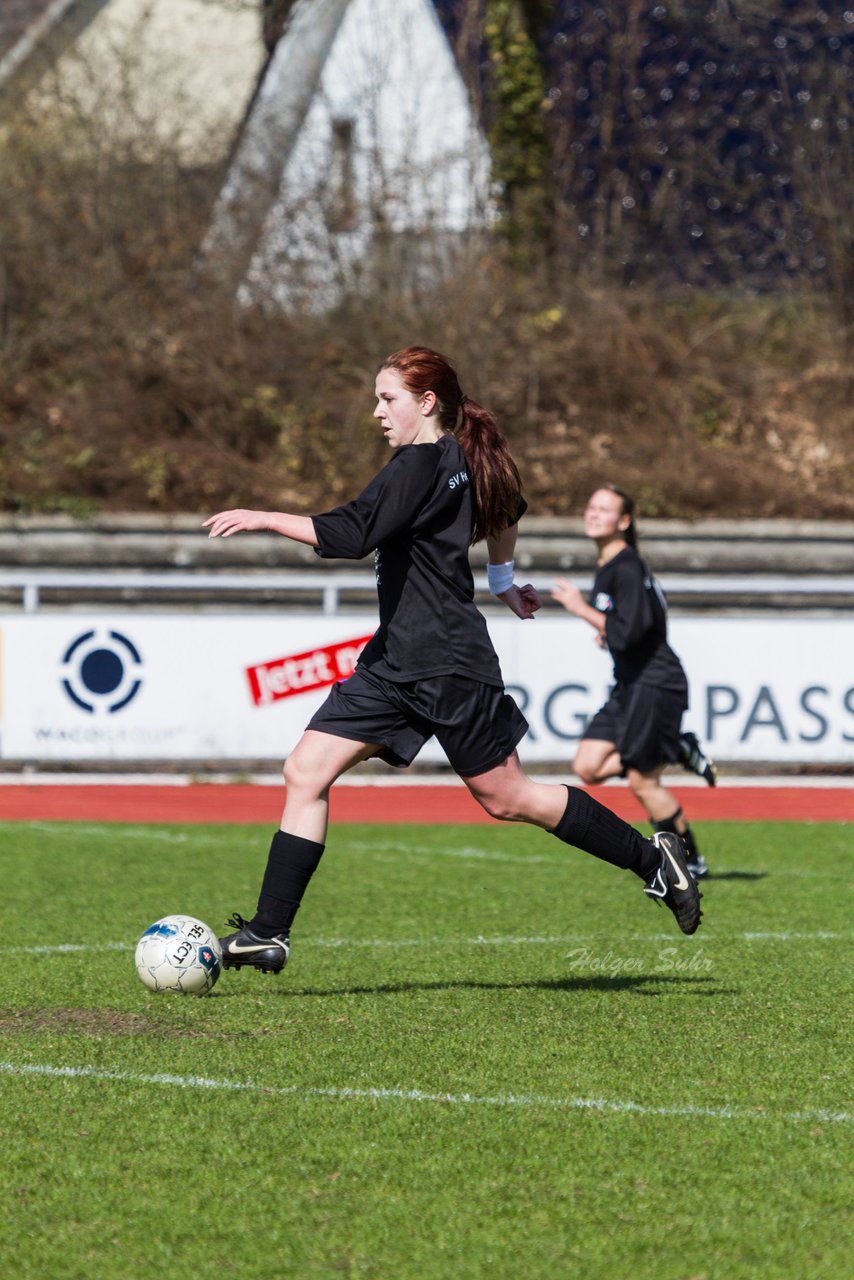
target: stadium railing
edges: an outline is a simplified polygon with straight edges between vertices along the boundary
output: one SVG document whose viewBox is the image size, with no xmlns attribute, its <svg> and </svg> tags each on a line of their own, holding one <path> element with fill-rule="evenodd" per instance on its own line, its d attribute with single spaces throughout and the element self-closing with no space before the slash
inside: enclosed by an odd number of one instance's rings
<svg viewBox="0 0 854 1280">
<path fill-rule="evenodd" d="M 370 607 L 376 604 L 374 573 L 330 569 L 324 572 L 289 570 L 272 573 L 142 572 L 136 571 L 0 570 L 0 604 L 33 613 L 45 607 L 169 602 L 173 606 L 256 604 L 263 607 L 301 608 L 332 615 L 349 607 Z M 854 578 L 844 576 L 709 574 L 665 574 L 663 584 L 671 604 L 680 607 L 750 608 L 849 607 L 854 601 Z M 522 570 L 516 580 L 531 581 L 540 592 L 547 607 L 551 607 L 550 592 L 556 575 Z M 487 606 L 490 601 L 485 574 L 474 573 L 475 587 L 479 602 Z M 590 588 L 591 574 L 563 574 L 585 591 Z"/>
</svg>

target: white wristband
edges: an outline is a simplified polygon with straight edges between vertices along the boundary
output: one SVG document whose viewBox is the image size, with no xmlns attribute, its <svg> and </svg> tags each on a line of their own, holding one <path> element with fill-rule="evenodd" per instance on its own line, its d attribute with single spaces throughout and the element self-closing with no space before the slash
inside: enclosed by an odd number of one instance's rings
<svg viewBox="0 0 854 1280">
<path fill-rule="evenodd" d="M 504 593 L 513 585 L 515 562 L 512 560 L 501 564 L 487 564 L 487 574 L 489 590 L 493 594 L 498 596 Z"/>
</svg>

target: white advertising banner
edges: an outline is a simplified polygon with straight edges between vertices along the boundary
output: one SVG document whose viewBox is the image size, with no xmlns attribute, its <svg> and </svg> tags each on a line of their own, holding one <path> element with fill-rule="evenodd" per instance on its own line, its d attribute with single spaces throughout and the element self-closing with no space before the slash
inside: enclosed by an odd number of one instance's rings
<svg viewBox="0 0 854 1280">
<path fill-rule="evenodd" d="M 280 761 L 290 751 L 332 682 L 347 677 L 375 623 L 372 614 L 307 615 L 124 612 L 0 614 L 0 758 L 11 761 L 73 762 L 174 761 Z M 670 638 L 688 673 L 692 705 L 685 719 L 717 760 L 805 763 L 854 763 L 854 620 L 843 617 L 786 617 L 683 617 L 671 619 Z M 506 682 L 532 726 L 519 751 L 526 762 L 569 761 L 588 719 L 607 697 L 612 672 L 609 656 L 594 645 L 590 628 L 570 617 L 542 617 L 523 623 L 509 615 L 488 619 Z M 434 739 L 418 759 L 437 763 L 444 758 Z"/>
</svg>

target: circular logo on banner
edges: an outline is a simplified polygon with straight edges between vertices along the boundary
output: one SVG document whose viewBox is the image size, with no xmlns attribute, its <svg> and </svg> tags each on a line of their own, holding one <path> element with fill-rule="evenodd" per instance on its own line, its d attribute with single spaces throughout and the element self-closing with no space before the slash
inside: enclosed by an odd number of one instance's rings
<svg viewBox="0 0 854 1280">
<path fill-rule="evenodd" d="M 63 687 L 71 700 L 86 713 L 104 712 L 110 714 L 120 711 L 132 701 L 141 687 L 142 658 L 130 639 L 115 630 L 104 631 L 99 629 L 85 632 L 73 641 L 63 656 L 61 674 Z"/>
</svg>

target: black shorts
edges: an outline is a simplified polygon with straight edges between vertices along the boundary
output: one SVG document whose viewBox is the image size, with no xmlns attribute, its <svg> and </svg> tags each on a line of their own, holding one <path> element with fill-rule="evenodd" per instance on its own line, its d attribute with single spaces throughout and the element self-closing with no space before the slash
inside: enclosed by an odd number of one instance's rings
<svg viewBox="0 0 854 1280">
<path fill-rule="evenodd" d="M 435 735 L 455 772 L 462 777 L 475 776 L 501 764 L 514 750 L 528 730 L 527 722 L 511 696 L 502 689 L 461 675 L 447 674 L 405 683 L 390 682 L 372 674 L 368 668 L 358 667 L 351 677 L 333 686 L 328 697 L 309 722 L 306 728 L 357 741 L 381 745 L 380 758 L 397 768 L 409 766 L 427 740 Z"/>
<path fill-rule="evenodd" d="M 594 715 L 583 734 L 583 738 L 613 742 L 616 746 L 624 766 L 645 773 L 653 772 L 656 768 L 679 760 L 679 738 L 682 717 L 687 707 L 686 693 L 660 689 L 654 686 L 639 683 L 625 686 L 616 685 L 606 704 Z"/>
</svg>

